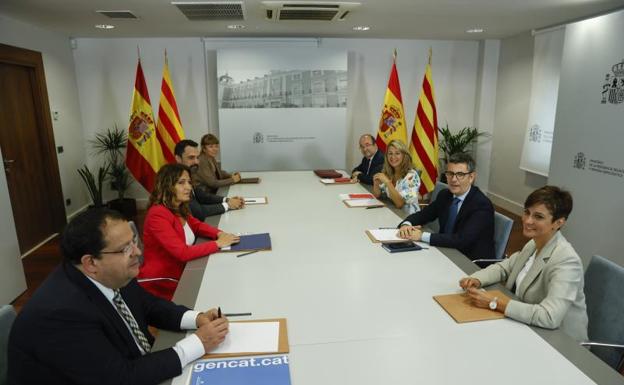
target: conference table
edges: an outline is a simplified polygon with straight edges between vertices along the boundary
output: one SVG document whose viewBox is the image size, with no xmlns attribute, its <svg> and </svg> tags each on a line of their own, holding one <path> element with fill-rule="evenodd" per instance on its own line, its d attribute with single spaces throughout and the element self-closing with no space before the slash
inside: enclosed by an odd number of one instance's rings
<svg viewBox="0 0 624 385">
<path fill-rule="evenodd" d="M 252 312 L 252 317 L 238 317 L 230 320 L 287 318 L 291 380 L 294 385 L 340 384 L 345 385 L 404 384 L 624 384 L 622 377 L 562 332 L 531 327 L 509 319 L 458 324 L 434 301 L 433 296 L 460 292 L 458 280 L 477 268 L 457 250 L 431 247 L 417 251 L 390 254 L 368 238 L 364 230 L 396 226 L 404 215 L 401 211 L 387 207 L 373 209 L 349 208 L 339 199 L 339 194 L 368 192 L 359 184 L 323 185 L 311 171 L 245 173 L 245 177 L 261 177 L 261 184 L 233 184 L 227 192 L 229 196 L 268 197 L 268 205 L 254 205 L 207 219 L 222 230 L 241 234 L 270 233 L 273 250 L 258 252 L 238 258 L 236 253 L 221 252 L 188 263 L 173 300 L 199 310 L 220 306 L 224 313 Z M 154 350 L 170 346 L 185 334 L 161 332 Z M 189 376 L 190 364 L 182 375 L 168 383 L 185 384 Z"/>
</svg>

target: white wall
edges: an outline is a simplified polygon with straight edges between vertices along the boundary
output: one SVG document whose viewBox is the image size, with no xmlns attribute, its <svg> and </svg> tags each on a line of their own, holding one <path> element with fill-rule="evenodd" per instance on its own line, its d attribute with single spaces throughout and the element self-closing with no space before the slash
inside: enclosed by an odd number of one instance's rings
<svg viewBox="0 0 624 385">
<path fill-rule="evenodd" d="M 496 88 L 496 104 L 490 165 L 489 188 L 489 195 L 494 203 L 520 215 L 522 211 L 524 200 L 532 191 L 546 184 L 547 180 L 545 177 L 529 173 L 519 168 L 523 142 L 527 125 L 533 62 L 533 36 L 528 32 L 501 41 L 497 83 Z"/>
<path fill-rule="evenodd" d="M 80 106 L 79 102 L 72 54 L 68 37 L 8 18 L 0 15 L 0 43 L 42 52 L 49 102 L 51 110 L 59 112 L 59 121 L 52 121 L 55 141 L 56 146 L 63 146 L 64 152 L 57 155 L 59 164 L 61 181 L 64 199 L 71 198 L 72 204 L 65 208 L 68 216 L 89 203 L 88 195 L 76 171 L 84 162 L 85 154 Z M 9 198 L 0 196 L 2 200 Z"/>
<path fill-rule="evenodd" d="M 198 141 L 208 128 L 205 70 L 203 48 L 201 38 L 148 38 L 88 39 L 76 39 L 77 46 L 74 52 L 78 90 L 80 97 L 85 140 L 90 140 L 97 132 L 116 125 L 127 131 L 131 99 L 134 87 L 137 63 L 137 47 L 140 48 L 142 65 L 155 117 L 158 112 L 165 49 L 167 52 L 170 71 L 183 128 L 187 137 Z M 146 198 L 147 194 L 140 184 L 134 182 L 128 194 L 138 198 Z M 89 159 L 90 165 L 94 167 L 100 162 L 95 159 Z M 105 198 L 112 198 L 114 194 L 110 190 Z"/>
<path fill-rule="evenodd" d="M 479 50 L 477 41 L 382 40 L 376 39 L 323 39 L 322 45 L 329 48 L 346 49 L 349 53 L 349 100 L 347 112 L 347 165 L 352 167 L 361 161 L 361 154 L 358 147 L 358 137 L 364 133 L 376 134 L 392 61 L 392 51 L 395 47 L 398 51 L 397 64 L 408 131 L 408 139 L 411 134 L 426 64 L 429 47 L 432 47 L 432 77 L 434 86 L 439 126 L 448 123 L 450 128 L 455 130 L 476 125 L 474 113 L 475 109 Z"/>
<path fill-rule="evenodd" d="M 555 128 L 555 135 L 552 151 L 550 173 L 550 182 L 570 190 L 574 199 L 574 209 L 563 232 L 586 264 L 593 254 L 599 254 L 624 266 L 624 257 L 622 237 L 622 219 L 624 215 L 624 158 L 621 153 L 624 142 L 624 103 L 601 103 L 603 86 L 606 74 L 613 76 L 612 67 L 618 69 L 623 60 L 624 46 L 624 11 L 569 25 L 566 29 Z M 581 153 L 583 161 L 575 167 L 575 161 Z M 621 91 L 623 77 L 620 73 L 618 83 Z"/>
<path fill-rule="evenodd" d="M 127 121 L 136 64 L 136 46 L 140 46 L 143 66 L 153 108 L 157 109 L 164 49 L 168 48 L 170 68 L 182 121 L 187 137 L 197 140 L 206 132 L 218 132 L 216 72 L 216 50 L 225 47 L 266 44 L 277 44 L 269 40 L 205 39 L 207 79 L 204 70 L 204 48 L 200 38 L 167 39 L 162 37 L 141 39 L 78 39 L 74 55 L 86 137 L 91 137 L 96 130 L 105 128 L 116 122 L 123 126 Z M 364 132 L 376 132 L 390 69 L 392 50 L 398 49 L 398 67 L 408 128 L 411 132 L 429 47 L 433 48 L 433 77 L 440 124 L 448 123 L 452 129 L 475 125 L 475 100 L 477 92 L 477 81 L 479 46 L 477 41 L 435 41 L 356 39 L 321 39 L 321 47 L 346 50 L 348 54 L 349 86 L 349 104 L 347 114 L 347 167 L 354 165 L 361 159 L 356 140 Z M 135 197 L 141 192 L 135 187 Z M 487 159 L 481 163 L 487 168 Z"/>
</svg>

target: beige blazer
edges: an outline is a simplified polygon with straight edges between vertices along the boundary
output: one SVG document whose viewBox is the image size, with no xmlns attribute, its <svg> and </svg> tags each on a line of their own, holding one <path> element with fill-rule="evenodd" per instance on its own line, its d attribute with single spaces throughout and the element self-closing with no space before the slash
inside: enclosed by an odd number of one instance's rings
<svg viewBox="0 0 624 385">
<path fill-rule="evenodd" d="M 585 302 L 583 268 L 580 258 L 570 244 L 558 231 L 536 257 L 534 262 L 517 291 L 519 299 L 510 301 L 505 312 L 506 316 L 524 323 L 550 329 L 561 327 L 562 331 L 579 341 L 587 341 L 587 329 L 588 321 Z M 479 279 L 484 287 L 495 283 L 504 282 L 506 287 L 511 290 L 519 273 L 535 250 L 535 244 L 532 239 L 525 245 L 521 251 L 515 253 L 510 257 L 473 274 L 472 277 Z"/>
<path fill-rule="evenodd" d="M 199 157 L 199 166 L 193 173 L 193 185 L 197 188 L 209 193 L 215 194 L 220 187 L 228 186 L 234 184 L 234 181 L 229 173 L 222 170 L 214 158 L 203 153 Z"/>
</svg>

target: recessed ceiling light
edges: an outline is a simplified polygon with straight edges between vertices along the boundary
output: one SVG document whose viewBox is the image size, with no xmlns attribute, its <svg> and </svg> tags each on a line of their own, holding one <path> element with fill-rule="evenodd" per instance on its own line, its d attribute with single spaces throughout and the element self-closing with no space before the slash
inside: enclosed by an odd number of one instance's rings
<svg viewBox="0 0 624 385">
<path fill-rule="evenodd" d="M 482 28 L 471 28 L 466 30 L 466 33 L 480 33 L 484 32 L 484 29 Z"/>
<path fill-rule="evenodd" d="M 227 25 L 227 28 L 230 29 L 244 29 L 246 28 L 245 25 L 235 24 L 230 24 L 232 25 Z"/>
<path fill-rule="evenodd" d="M 358 31 L 367 31 L 371 29 L 369 28 L 371 27 L 367 26 L 361 25 L 363 26 L 357 26 L 353 27 L 353 30 Z"/>
<path fill-rule="evenodd" d="M 104 24 L 98 24 L 94 26 L 96 27 L 94 28 L 103 29 L 112 29 L 116 27 L 114 25 Z"/>
</svg>

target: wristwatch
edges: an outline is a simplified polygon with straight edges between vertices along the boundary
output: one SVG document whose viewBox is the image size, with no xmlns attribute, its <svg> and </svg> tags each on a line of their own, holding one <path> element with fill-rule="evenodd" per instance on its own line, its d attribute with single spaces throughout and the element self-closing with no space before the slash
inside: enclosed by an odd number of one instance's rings
<svg viewBox="0 0 624 385">
<path fill-rule="evenodd" d="M 492 310 L 496 310 L 497 308 L 497 303 L 498 299 L 499 298 L 495 297 L 489 302 L 489 308 Z"/>
</svg>

